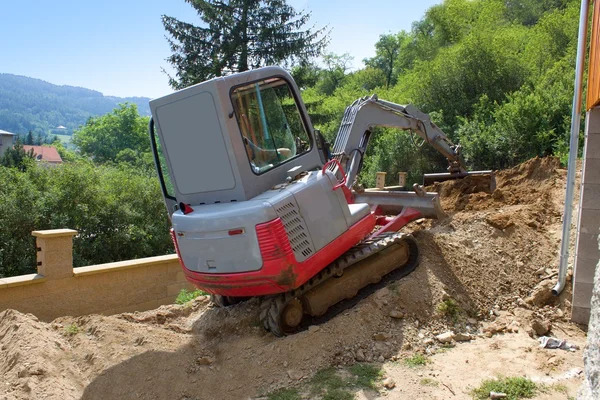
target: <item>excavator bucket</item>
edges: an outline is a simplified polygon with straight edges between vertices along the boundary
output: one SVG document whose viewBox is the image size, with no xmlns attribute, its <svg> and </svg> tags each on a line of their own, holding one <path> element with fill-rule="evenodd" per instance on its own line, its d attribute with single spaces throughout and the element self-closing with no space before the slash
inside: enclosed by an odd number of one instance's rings
<svg viewBox="0 0 600 400">
<path fill-rule="evenodd" d="M 489 183 L 489 191 L 490 193 L 494 191 L 496 187 L 495 173 L 491 170 L 486 170 L 484 171 L 472 171 L 452 173 L 438 173 L 424 174 L 424 186 L 429 186 L 437 182 L 445 182 L 443 181 L 462 179 L 468 177 L 480 177 L 480 181 L 485 182 L 486 187 Z"/>
</svg>

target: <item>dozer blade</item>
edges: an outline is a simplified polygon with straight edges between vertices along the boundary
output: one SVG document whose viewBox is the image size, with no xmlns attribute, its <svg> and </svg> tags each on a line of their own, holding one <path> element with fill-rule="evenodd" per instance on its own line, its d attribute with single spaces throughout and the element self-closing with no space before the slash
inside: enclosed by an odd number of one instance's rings
<svg viewBox="0 0 600 400">
<path fill-rule="evenodd" d="M 472 171 L 456 173 L 438 173 L 424 174 L 424 185 L 427 186 L 431 185 L 437 182 L 441 182 L 445 181 L 452 180 L 462 179 L 466 177 L 482 177 L 482 179 L 489 179 L 489 188 L 490 192 L 494 191 L 496 187 L 495 173 L 491 170 L 487 170 L 485 171 Z"/>
<path fill-rule="evenodd" d="M 379 206 L 385 215 L 397 215 L 401 213 L 403 208 L 408 207 L 416 210 L 420 212 L 424 218 L 438 219 L 442 219 L 447 216 L 444 212 L 441 207 L 438 193 L 430 192 L 425 192 L 391 191 L 367 189 L 365 192 L 355 194 L 354 201 L 357 203 L 366 203 Z"/>
</svg>

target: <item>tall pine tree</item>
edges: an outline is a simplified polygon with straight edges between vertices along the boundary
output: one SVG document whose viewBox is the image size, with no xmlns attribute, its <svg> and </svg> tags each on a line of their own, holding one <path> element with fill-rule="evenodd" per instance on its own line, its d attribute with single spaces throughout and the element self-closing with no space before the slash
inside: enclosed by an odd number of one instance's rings
<svg viewBox="0 0 600 400">
<path fill-rule="evenodd" d="M 200 27 L 163 15 L 163 24 L 169 35 L 168 40 L 173 54 L 166 60 L 175 67 L 176 77 L 169 77 L 169 83 L 173 88 L 179 89 L 215 77 L 272 64 L 288 63 L 319 56 L 328 42 L 328 35 L 323 29 L 304 28 L 311 14 L 297 11 L 284 0 L 185 0 L 196 9 L 202 22 Z"/>
</svg>

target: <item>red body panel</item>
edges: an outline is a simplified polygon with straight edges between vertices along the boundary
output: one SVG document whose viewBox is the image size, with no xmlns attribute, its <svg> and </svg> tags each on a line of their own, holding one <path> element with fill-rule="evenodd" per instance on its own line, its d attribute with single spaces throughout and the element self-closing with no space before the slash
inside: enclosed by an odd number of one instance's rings
<svg viewBox="0 0 600 400">
<path fill-rule="evenodd" d="M 285 292 L 299 287 L 336 259 L 371 233 L 375 226 L 375 216 L 370 214 L 351 227 L 344 233 L 309 258 L 299 264 L 296 260 L 283 225 L 279 218 L 266 223 L 257 225 L 257 231 L 263 263 L 263 267 L 257 271 L 228 274 L 211 274 L 194 272 L 186 268 L 180 256 L 180 261 L 187 279 L 197 287 L 210 293 L 234 297 L 260 296 Z M 176 236 L 172 234 L 178 255 L 179 253 Z"/>
</svg>

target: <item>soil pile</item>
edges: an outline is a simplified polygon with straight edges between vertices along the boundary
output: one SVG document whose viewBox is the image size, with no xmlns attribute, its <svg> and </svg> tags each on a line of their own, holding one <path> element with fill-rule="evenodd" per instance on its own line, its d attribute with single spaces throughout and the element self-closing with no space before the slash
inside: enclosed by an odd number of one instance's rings
<svg viewBox="0 0 600 400">
<path fill-rule="evenodd" d="M 568 309 L 566 302 L 559 300 L 555 306 L 544 306 L 546 299 L 538 305 L 527 300 L 539 283 L 555 273 L 565 172 L 559 169 L 557 159 L 534 159 L 497 175 L 497 189 L 489 194 L 475 178 L 436 185 L 449 216 L 445 221 L 418 221 L 405 228 L 418 239 L 422 255 L 420 265 L 409 277 L 391 282 L 328 321 L 288 337 L 276 338 L 264 331 L 258 319 L 259 299 L 254 299 L 222 310 L 211 306 L 205 296 L 185 306 L 165 306 L 153 311 L 112 316 L 63 317 L 49 324 L 11 310 L 0 313 L 0 375 L 5 384 L 7 398 L 82 398 L 199 399 L 213 398 L 237 399 L 260 395 L 308 378 L 323 367 L 360 362 L 382 362 L 416 352 L 431 354 L 441 347 L 436 336 L 449 330 L 462 333 L 468 338 L 500 331 L 528 330 L 530 319 L 541 318 L 552 321 L 564 319 Z"/>
</svg>

